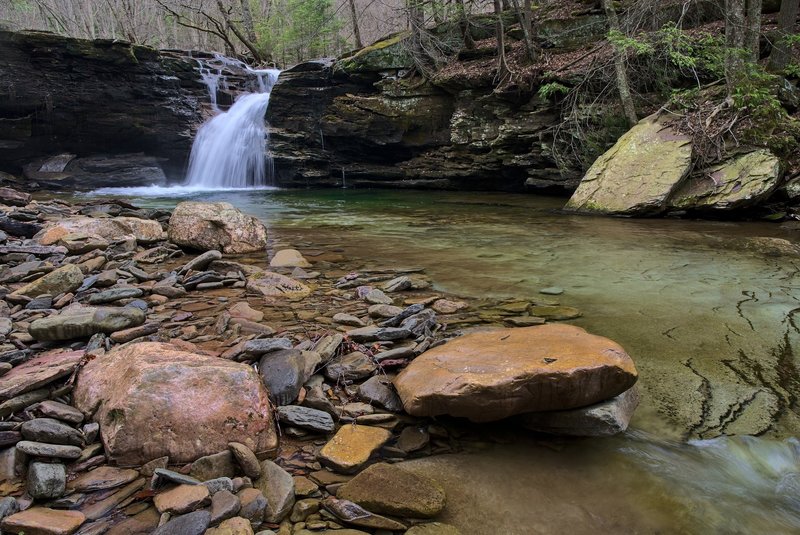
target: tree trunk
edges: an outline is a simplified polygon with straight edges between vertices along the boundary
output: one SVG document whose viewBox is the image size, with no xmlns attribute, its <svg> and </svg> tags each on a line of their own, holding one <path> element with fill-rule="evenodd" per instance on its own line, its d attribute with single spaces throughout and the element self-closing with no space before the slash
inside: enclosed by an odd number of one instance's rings
<svg viewBox="0 0 800 535">
<path fill-rule="evenodd" d="M 421 33 L 424 27 L 424 15 L 421 4 L 421 0 L 407 0 L 407 4 L 409 24 L 412 34 L 412 53 L 418 66 L 423 66 L 424 62 L 424 52 L 422 46 L 422 42 Z"/>
<path fill-rule="evenodd" d="M 728 96 L 732 95 L 739 77 L 741 69 L 742 58 L 745 42 L 745 0 L 725 0 L 726 28 L 725 27 L 726 45 L 725 72 L 728 91 Z"/>
<path fill-rule="evenodd" d="M 349 4 L 351 15 L 354 34 L 355 44 L 357 49 L 363 48 L 363 42 L 361 36 L 359 24 L 358 20 L 358 16 L 355 4 L 355 0 L 349 0 Z"/>
<path fill-rule="evenodd" d="M 745 40 L 744 47 L 747 51 L 750 61 L 757 62 L 760 57 L 761 14 L 762 12 L 762 0 L 747 0 L 747 15 L 745 34 Z"/>
<path fill-rule="evenodd" d="M 624 49 L 617 49 L 614 53 L 614 60 L 615 74 L 618 92 L 623 109 L 630 126 L 634 126 L 638 121 L 634 103 L 632 97 L 628 76 Z M 611 31 L 621 32 L 621 26 L 617 14 L 613 5 L 613 0 L 603 0 L 603 4 Z"/>
<path fill-rule="evenodd" d="M 505 42 L 503 18 L 503 6 L 501 0 L 494 0 L 494 7 L 496 19 L 496 34 L 498 54 L 498 65 L 496 79 L 496 83 L 499 85 L 503 83 L 508 79 L 510 72 L 507 62 L 505 50 Z"/>
<path fill-rule="evenodd" d="M 788 66 L 791 51 L 791 47 L 786 39 L 789 35 L 793 34 L 800 6 L 800 0 L 782 0 L 780 11 L 778 18 L 778 30 L 777 35 L 770 58 L 769 65 L 770 70 L 777 72 L 783 71 Z"/>
<path fill-rule="evenodd" d="M 260 63 L 264 60 L 260 51 L 259 51 L 254 42 L 250 41 L 234 23 L 231 20 L 228 12 L 223 4 L 222 0 L 217 0 L 217 5 L 227 27 L 250 52 L 252 55 L 256 63 Z"/>
<path fill-rule="evenodd" d="M 459 11 L 459 23 L 465 47 L 468 50 L 473 50 L 476 46 L 469 27 L 469 21 L 464 0 L 457 0 L 457 8 Z"/>
<path fill-rule="evenodd" d="M 537 61 L 537 52 L 530 32 L 531 26 L 528 17 L 521 7 L 519 1 L 520 0 L 511 0 L 515 11 L 522 31 L 528 57 L 531 62 Z"/>
<path fill-rule="evenodd" d="M 240 0 L 242 11 L 242 22 L 247 39 L 254 43 L 257 41 L 252 13 L 250 5 L 250 0 Z"/>
</svg>

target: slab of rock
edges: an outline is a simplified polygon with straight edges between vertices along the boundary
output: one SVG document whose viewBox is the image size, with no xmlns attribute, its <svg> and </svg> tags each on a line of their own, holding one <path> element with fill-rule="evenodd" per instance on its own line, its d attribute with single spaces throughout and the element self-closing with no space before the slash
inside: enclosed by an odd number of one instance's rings
<svg viewBox="0 0 800 535">
<path fill-rule="evenodd" d="M 35 499 L 52 499 L 60 497 L 65 493 L 66 483 L 66 470 L 65 465 L 58 463 L 31 462 L 28 468 L 27 483 L 26 490 L 31 497 Z"/>
<path fill-rule="evenodd" d="M 200 481 L 207 481 L 223 477 L 231 478 L 236 475 L 236 466 L 235 459 L 231 451 L 227 449 L 218 453 L 202 457 L 193 462 L 190 471 L 190 475 Z"/>
<path fill-rule="evenodd" d="M 332 433 L 335 427 L 334 421 L 330 414 L 322 411 L 307 407 L 292 405 L 279 407 L 277 410 L 280 421 L 285 424 L 319 433 Z"/>
<path fill-rule="evenodd" d="M 234 517 L 223 521 L 218 527 L 208 529 L 204 535 L 253 535 L 254 533 L 250 521 L 241 517 Z"/>
<path fill-rule="evenodd" d="M 384 376 L 377 375 L 370 378 L 359 386 L 357 392 L 360 399 L 365 402 L 376 405 L 391 412 L 399 412 L 403 410 L 403 404 L 393 388 L 391 379 Z"/>
<path fill-rule="evenodd" d="M 435 312 L 442 314 L 453 314 L 462 310 L 466 309 L 469 305 L 462 301 L 455 301 L 444 299 L 439 299 L 433 303 L 432 307 Z"/>
<path fill-rule="evenodd" d="M 380 447 L 384 445 L 392 436 L 391 432 L 382 428 L 359 425 L 346 425 L 341 427 L 334 437 L 320 450 L 318 457 L 321 463 L 334 470 L 344 473 L 352 473 L 358 471 Z"/>
<path fill-rule="evenodd" d="M 204 535 L 210 524 L 211 512 L 203 510 L 190 513 L 173 518 L 151 533 L 151 535 Z"/>
<path fill-rule="evenodd" d="M 241 504 L 239 498 L 231 492 L 227 490 L 222 490 L 212 495 L 211 512 L 211 523 L 214 524 L 220 521 L 236 516 L 241 508 Z"/>
<path fill-rule="evenodd" d="M 300 252 L 294 249 L 284 249 L 276 252 L 273 258 L 270 262 L 270 266 L 274 268 L 292 268 L 296 267 L 305 268 L 311 267 L 311 264 L 304 258 Z"/>
<path fill-rule="evenodd" d="M 418 524 L 406 531 L 404 535 L 462 535 L 462 532 L 457 528 L 448 524 L 437 522 L 432 522 L 430 523 Z"/>
<path fill-rule="evenodd" d="M 44 294 L 55 296 L 63 293 L 72 292 L 82 285 L 84 277 L 83 273 L 78 266 L 72 264 L 68 264 L 50 272 L 18 289 L 11 293 L 12 297 L 20 296 L 34 298 Z"/>
<path fill-rule="evenodd" d="M 109 334 L 141 325 L 145 322 L 146 316 L 144 312 L 138 308 L 130 306 L 131 307 L 81 307 L 67 308 L 59 314 L 35 320 L 29 327 L 29 334 L 38 341 L 57 341 L 87 338 L 99 333 Z"/>
<path fill-rule="evenodd" d="M 399 531 L 404 531 L 406 527 L 404 524 L 373 513 L 350 501 L 330 496 L 321 502 L 325 509 L 346 523 L 361 527 L 369 528 L 378 530 Z"/>
<path fill-rule="evenodd" d="M 570 410 L 529 413 L 520 416 L 520 420 L 523 427 L 534 431 L 558 435 L 602 437 L 615 435 L 623 432 L 627 429 L 639 401 L 639 395 L 636 386 L 609 400 L 585 407 Z"/>
<path fill-rule="evenodd" d="M 246 488 L 236 493 L 241 505 L 239 515 L 250 520 L 254 523 L 258 523 L 263 522 L 264 515 L 267 505 L 266 499 L 260 490 L 253 488 Z"/>
<path fill-rule="evenodd" d="M 228 447 L 237 462 L 246 476 L 254 480 L 259 478 L 261 475 L 261 471 L 260 462 L 252 450 L 243 444 L 235 442 L 230 442 Z"/>
<path fill-rule="evenodd" d="M 203 251 L 217 250 L 227 254 L 240 254 L 264 251 L 267 243 L 267 229 L 257 218 L 245 214 L 230 204 L 225 202 L 211 203 L 187 201 L 179 203 L 175 208 L 169 222 L 169 240 L 180 246 Z"/>
<path fill-rule="evenodd" d="M 377 368 L 377 364 L 369 357 L 360 351 L 355 351 L 331 360 L 325 368 L 324 372 L 325 376 L 334 381 L 345 380 L 351 381 L 360 379 L 370 376 Z"/>
<path fill-rule="evenodd" d="M 43 442 L 54 444 L 81 446 L 83 445 L 83 437 L 79 431 L 57 420 L 50 418 L 35 418 L 25 422 L 20 426 L 20 430 L 23 436 L 26 440 Z"/>
<path fill-rule="evenodd" d="M 348 331 L 347 336 L 353 340 L 359 342 L 389 341 L 393 341 L 405 339 L 411 337 L 412 334 L 409 330 L 402 328 L 369 326 Z"/>
<path fill-rule="evenodd" d="M 96 218 L 80 216 L 62 219 L 56 222 L 47 225 L 43 231 L 37 238 L 42 245 L 51 245 L 57 242 L 69 234 L 74 234 L 100 237 L 110 242 L 122 240 L 132 237 L 138 242 L 146 244 L 167 239 L 159 221 L 131 217 Z"/>
<path fill-rule="evenodd" d="M 102 357 L 89 362 L 80 372 L 73 396 L 75 405 L 100 424 L 106 453 L 121 466 L 142 464 L 158 457 L 168 456 L 173 463 L 185 463 L 226 449 L 229 441 L 241 442 L 257 453 L 275 451 L 277 443 L 267 392 L 256 372 L 249 366 L 214 357 L 187 352 L 168 344 L 145 342 L 113 350 Z"/>
<path fill-rule="evenodd" d="M 82 451 L 80 447 L 65 445 L 60 445 L 30 441 L 21 441 L 16 444 L 16 449 L 32 457 L 46 457 L 68 459 L 78 459 L 81 455 Z"/>
<path fill-rule="evenodd" d="M 562 306 L 534 305 L 529 308 L 529 311 L 532 316 L 554 321 L 574 319 L 582 316 L 582 313 L 577 308 L 566 306 Z"/>
<path fill-rule="evenodd" d="M 689 137 L 678 133 L 672 127 L 665 125 L 665 119 L 655 114 L 643 119 L 618 140 L 615 145 L 595 161 L 566 205 L 565 209 L 583 212 L 628 215 L 644 215 L 660 213 L 664 210 L 671 195 L 685 180 L 692 168 L 692 146 Z"/>
<path fill-rule="evenodd" d="M 0 203 L 11 206 L 24 206 L 31 202 L 31 195 L 27 193 L 16 190 L 12 188 L 2 187 L 0 190 Z"/>
<path fill-rule="evenodd" d="M 294 481 L 291 475 L 272 461 L 265 460 L 261 464 L 261 477 L 253 483 L 253 487 L 261 492 L 267 500 L 267 504 L 264 515 L 264 521 L 272 523 L 279 523 L 290 513 L 295 502 Z"/>
<path fill-rule="evenodd" d="M 181 273 L 187 273 L 191 271 L 201 271 L 205 269 L 213 262 L 222 259 L 222 252 L 215 250 L 209 250 L 186 263 L 179 271 Z"/>
<path fill-rule="evenodd" d="M 370 317 L 375 318 L 384 318 L 386 319 L 394 317 L 403 312 L 403 309 L 400 307 L 384 304 L 377 304 L 375 305 L 371 305 L 368 309 L 368 313 Z"/>
<path fill-rule="evenodd" d="M 91 492 L 110 489 L 126 485 L 137 479 L 139 475 L 138 471 L 131 469 L 124 469 L 108 466 L 101 466 L 91 471 L 83 473 L 69 483 L 67 487 L 70 491 L 81 492 Z"/>
<path fill-rule="evenodd" d="M 362 327 L 367 326 L 365 322 L 359 318 L 350 314 L 342 313 L 338 313 L 333 316 L 332 321 L 337 324 L 358 327 Z"/>
<path fill-rule="evenodd" d="M 58 510 L 42 507 L 33 507 L 5 518 L 0 525 L 3 531 L 16 534 L 21 533 L 28 535 L 71 535 L 85 522 L 86 518 L 83 514 L 77 511 Z"/>
<path fill-rule="evenodd" d="M 83 422 L 84 416 L 80 411 L 69 405 L 51 400 L 44 400 L 36 406 L 36 411 L 44 416 L 56 419 L 73 424 L 79 424 Z"/>
<path fill-rule="evenodd" d="M 270 272 L 259 272 L 248 277 L 247 285 L 247 289 L 252 292 L 267 297 L 283 297 L 291 299 L 300 299 L 307 296 L 311 293 L 311 289 L 304 284 L 296 280 L 281 274 Z"/>
<path fill-rule="evenodd" d="M 203 485 L 180 485 L 167 491 L 157 494 L 154 498 L 154 504 L 159 513 L 184 514 L 205 506 L 210 503 L 211 497 L 208 488 Z"/>
<path fill-rule="evenodd" d="M 608 339 L 590 334 L 580 328 L 568 325 L 553 324 L 519 329 L 504 329 L 468 334 L 422 354 L 395 378 L 394 383 L 406 411 L 415 416 L 449 415 L 468 418 L 477 422 L 488 422 L 527 412 L 570 409 L 589 405 L 612 398 L 632 387 L 638 376 L 632 360 L 622 347 Z"/>
<path fill-rule="evenodd" d="M 88 300 L 88 303 L 93 305 L 98 304 L 105 304 L 124 299 L 141 297 L 143 295 L 143 291 L 139 288 L 128 287 L 130 288 L 117 288 L 111 289 L 91 295 Z"/>
<path fill-rule="evenodd" d="M 241 301 L 236 303 L 228 310 L 232 318 L 238 318 L 260 323 L 264 318 L 264 313 L 253 309 L 247 302 Z"/>
<path fill-rule="evenodd" d="M 259 362 L 259 372 L 271 398 L 278 405 L 287 405 L 292 403 L 297 397 L 303 384 L 308 378 L 306 371 L 306 362 L 302 351 L 292 349 L 266 353 Z"/>
<path fill-rule="evenodd" d="M 404 470 L 395 465 L 380 463 L 370 466 L 339 488 L 335 496 L 354 502 L 375 513 L 414 518 L 433 518 L 445 508 L 445 493 L 442 487 L 433 480 Z"/>
<path fill-rule="evenodd" d="M 0 378 L 0 399 L 7 399 L 37 389 L 72 373 L 78 365 L 84 355 L 84 351 L 70 351 L 68 352 L 51 352 L 34 358 L 15 367 L 9 372 Z"/>
</svg>

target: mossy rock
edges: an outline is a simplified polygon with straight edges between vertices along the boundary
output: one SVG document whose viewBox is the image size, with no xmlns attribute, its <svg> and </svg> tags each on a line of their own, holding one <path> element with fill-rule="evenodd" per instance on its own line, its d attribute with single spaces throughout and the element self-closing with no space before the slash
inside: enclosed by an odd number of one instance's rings
<svg viewBox="0 0 800 535">
<path fill-rule="evenodd" d="M 409 52 L 409 46 L 406 42 L 411 35 L 410 30 L 393 34 L 338 60 L 334 69 L 342 71 L 348 74 L 370 72 L 377 72 L 387 70 L 408 68 L 413 65 L 413 59 Z"/>
</svg>

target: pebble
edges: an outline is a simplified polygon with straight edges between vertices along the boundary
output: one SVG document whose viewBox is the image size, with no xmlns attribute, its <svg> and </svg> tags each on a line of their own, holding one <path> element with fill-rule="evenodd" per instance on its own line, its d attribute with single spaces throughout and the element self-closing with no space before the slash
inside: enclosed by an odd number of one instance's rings
<svg viewBox="0 0 800 535">
<path fill-rule="evenodd" d="M 261 468 L 260 463 L 252 450 L 243 444 L 235 442 L 230 442 L 228 447 L 237 462 L 246 476 L 252 479 L 258 479 L 261 475 Z"/>
<path fill-rule="evenodd" d="M 358 317 L 349 314 L 343 313 L 337 313 L 332 317 L 333 322 L 339 324 L 348 326 L 361 327 L 366 326 L 366 323 Z"/>
<path fill-rule="evenodd" d="M 325 412 L 311 408 L 301 406 L 291 405 L 289 406 L 282 406 L 277 408 L 279 420 L 283 423 L 315 432 L 327 434 L 334 431 L 335 425 L 331 415 Z"/>
<path fill-rule="evenodd" d="M 385 376 L 379 376 L 377 375 L 370 378 L 358 387 L 358 397 L 363 401 L 368 403 L 375 404 L 391 412 L 400 412 L 404 409 L 402 403 L 391 384 L 391 379 Z"/>
<path fill-rule="evenodd" d="M 16 449 L 28 455 L 35 457 L 48 457 L 70 459 L 78 459 L 81 455 L 81 448 L 75 446 L 51 444 L 31 441 L 21 441 L 16 444 Z"/>
<path fill-rule="evenodd" d="M 324 371 L 325 376 L 334 381 L 347 380 L 358 380 L 369 376 L 378 368 L 373 360 L 362 352 L 355 351 L 334 359 L 330 361 Z"/>
<path fill-rule="evenodd" d="M 272 523 L 279 523 L 290 514 L 295 502 L 294 481 L 291 475 L 272 461 L 266 460 L 261 463 L 262 476 L 257 480 L 253 482 L 254 488 L 260 490 L 266 499 L 267 503 L 264 515 L 264 521 Z"/>
<path fill-rule="evenodd" d="M 239 512 L 241 508 L 241 504 L 239 498 L 231 492 L 227 490 L 222 490 L 213 495 L 211 503 L 211 524 L 215 524 L 223 520 L 236 516 Z"/>
<path fill-rule="evenodd" d="M 367 292 L 363 299 L 368 303 L 373 305 L 380 304 L 389 305 L 393 304 L 393 300 L 389 297 L 382 291 L 378 289 L 373 288 Z"/>
<path fill-rule="evenodd" d="M 26 489 L 29 495 L 35 499 L 52 499 L 60 497 L 65 493 L 66 483 L 66 470 L 64 464 L 55 464 L 39 462 L 32 462 L 28 467 L 27 485 Z"/>
</svg>

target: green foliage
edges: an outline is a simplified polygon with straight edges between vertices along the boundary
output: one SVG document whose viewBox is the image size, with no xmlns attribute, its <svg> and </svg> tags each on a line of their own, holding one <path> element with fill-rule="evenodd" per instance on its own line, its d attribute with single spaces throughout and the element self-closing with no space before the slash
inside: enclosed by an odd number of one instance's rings
<svg viewBox="0 0 800 535">
<path fill-rule="evenodd" d="M 557 82 L 551 82 L 543 85 L 539 87 L 538 93 L 538 97 L 544 100 L 547 100 L 554 96 L 561 95 L 565 95 L 570 92 L 570 88 L 564 85 Z"/>
<path fill-rule="evenodd" d="M 275 0 L 272 9 L 273 15 L 267 20 L 259 20 L 255 23 L 259 46 L 281 64 L 286 65 L 315 57 L 329 55 L 341 45 L 339 34 L 342 24 L 341 20 L 337 17 L 333 0 Z"/>
<path fill-rule="evenodd" d="M 607 38 L 612 45 L 619 50 L 632 52 L 636 55 L 648 55 L 654 52 L 653 46 L 648 42 L 646 38 L 641 35 L 635 38 L 627 36 L 618 30 L 612 30 L 607 34 Z"/>
</svg>

